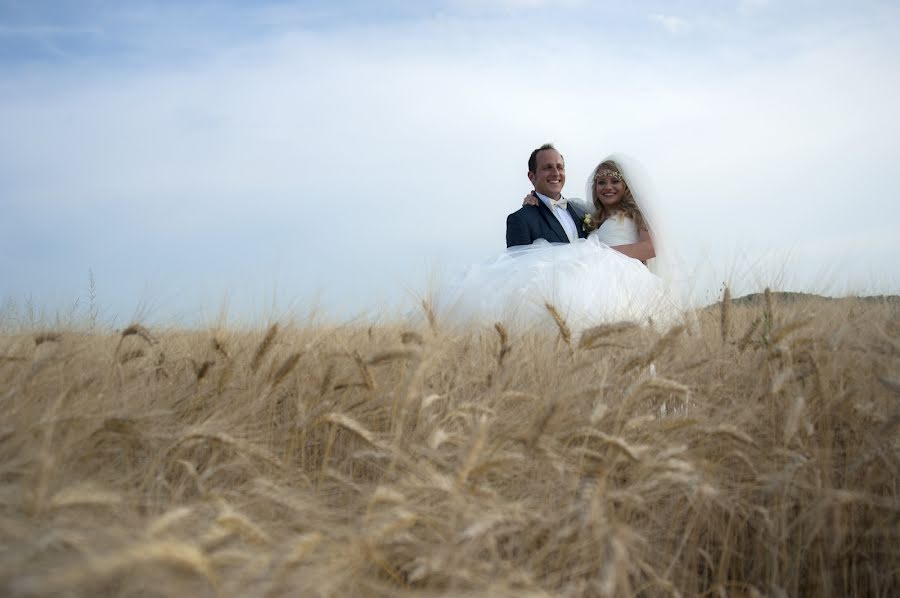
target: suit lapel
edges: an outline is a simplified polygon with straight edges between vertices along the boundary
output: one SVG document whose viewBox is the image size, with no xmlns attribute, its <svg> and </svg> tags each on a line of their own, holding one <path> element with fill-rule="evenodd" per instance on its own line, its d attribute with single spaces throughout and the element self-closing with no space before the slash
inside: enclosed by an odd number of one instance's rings
<svg viewBox="0 0 900 598">
<path fill-rule="evenodd" d="M 551 242 L 569 242 L 569 239 L 559 221 L 551 210 L 544 203 L 540 198 L 537 198 L 539 211 L 545 222 L 557 236 L 556 240 L 547 239 Z"/>
<path fill-rule="evenodd" d="M 580 238 L 586 238 L 588 233 L 584 230 L 583 219 L 585 214 L 576 208 L 574 203 L 569 202 L 567 206 L 567 211 L 572 217 L 575 224 L 579 239 Z"/>
</svg>

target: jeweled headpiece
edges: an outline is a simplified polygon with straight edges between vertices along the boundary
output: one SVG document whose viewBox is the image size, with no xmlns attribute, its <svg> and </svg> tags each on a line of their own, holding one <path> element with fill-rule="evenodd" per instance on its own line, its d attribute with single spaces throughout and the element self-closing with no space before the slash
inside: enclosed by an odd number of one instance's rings
<svg viewBox="0 0 900 598">
<path fill-rule="evenodd" d="M 594 180 L 595 182 L 602 178 L 607 177 L 615 178 L 621 180 L 619 181 L 624 181 L 624 178 L 621 173 L 615 170 L 609 169 L 604 169 L 596 172 L 594 176 Z"/>
</svg>

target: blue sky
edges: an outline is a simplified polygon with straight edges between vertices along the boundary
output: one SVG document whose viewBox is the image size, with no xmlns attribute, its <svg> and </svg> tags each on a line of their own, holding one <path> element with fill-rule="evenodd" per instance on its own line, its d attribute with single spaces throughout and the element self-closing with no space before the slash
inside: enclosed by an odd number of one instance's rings
<svg viewBox="0 0 900 598">
<path fill-rule="evenodd" d="M 891 174 L 900 146 L 899 10 L 893 2 L 740 1 L 596 2 L 585 0 L 458 0 L 411 2 L 0 2 L 0 272 L 0 299 L 22 306 L 28 300 L 52 314 L 85 299 L 89 269 L 94 272 L 104 317 L 121 323 L 136 316 L 167 322 L 203 323 L 215 318 L 224 304 L 235 319 L 307 313 L 313 307 L 340 319 L 398 311 L 429 285 L 504 249 L 504 219 L 529 188 L 523 165 L 532 147 L 553 140 L 568 160 L 567 195 L 580 196 L 589 170 L 606 154 L 622 150 L 642 160 L 666 204 L 668 229 L 695 276 L 696 297 L 711 299 L 725 280 L 740 293 L 772 286 L 832 294 L 898 292 L 900 204 Z"/>
</svg>

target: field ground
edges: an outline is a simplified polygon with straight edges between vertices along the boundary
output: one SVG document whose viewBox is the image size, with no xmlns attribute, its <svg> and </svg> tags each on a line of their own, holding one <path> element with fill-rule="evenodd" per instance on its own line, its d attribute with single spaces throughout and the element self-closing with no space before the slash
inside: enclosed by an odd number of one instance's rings
<svg viewBox="0 0 900 598">
<path fill-rule="evenodd" d="M 891 301 L 766 298 L 703 310 L 690 326 L 661 331 L 622 324 L 593 329 L 577 339 L 567 333 L 512 335 L 501 327 L 450 333 L 435 322 L 416 328 L 275 325 L 255 331 L 147 329 L 136 324 L 114 334 L 50 328 L 0 336 L 0 591 L 4 595 L 221 596 L 895 596 L 900 594 L 900 305 Z"/>
</svg>

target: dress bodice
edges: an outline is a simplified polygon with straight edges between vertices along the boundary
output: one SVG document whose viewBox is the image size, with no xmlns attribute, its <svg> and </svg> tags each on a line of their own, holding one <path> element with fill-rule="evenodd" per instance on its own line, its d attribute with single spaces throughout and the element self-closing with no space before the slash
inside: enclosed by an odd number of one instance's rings
<svg viewBox="0 0 900 598">
<path fill-rule="evenodd" d="M 634 243 L 639 240 L 639 233 L 635 221 L 630 217 L 623 215 L 615 215 L 605 220 L 598 229 L 590 233 L 590 237 L 597 237 L 598 240 L 609 246 L 614 246 Z"/>
</svg>

